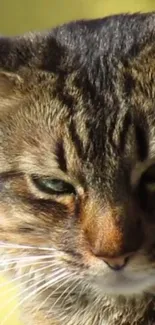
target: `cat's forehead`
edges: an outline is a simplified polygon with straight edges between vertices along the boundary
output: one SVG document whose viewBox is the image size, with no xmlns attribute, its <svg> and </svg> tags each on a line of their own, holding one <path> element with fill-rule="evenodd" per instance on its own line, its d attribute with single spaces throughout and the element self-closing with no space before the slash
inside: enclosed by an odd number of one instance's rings
<svg viewBox="0 0 155 325">
<path fill-rule="evenodd" d="M 6 98 L 3 104 L 6 109 L 1 108 L 1 121 L 0 126 L 1 138 L 0 161 L 2 172 L 6 170 L 9 163 L 9 169 L 16 165 L 20 166 L 20 168 L 31 173 L 48 174 L 58 171 L 60 160 L 67 159 L 71 161 L 73 169 L 79 159 L 75 145 L 78 141 L 77 147 L 79 146 L 78 137 L 83 147 L 88 141 L 88 134 L 86 128 L 86 123 L 87 115 L 82 109 L 84 106 L 82 96 L 79 89 L 74 83 L 75 75 L 66 75 L 66 77 L 60 75 L 30 70 L 32 71 L 20 71 L 20 75 L 24 84 L 19 86 L 19 97 L 17 101 L 17 90 L 10 95 L 8 91 L 9 85 L 5 84 Z M 4 75 L 4 78 L 9 77 L 10 83 L 10 76 Z"/>
<path fill-rule="evenodd" d="M 43 173 L 50 172 L 51 168 L 57 168 L 59 164 L 57 157 L 65 156 L 72 170 L 79 170 L 86 164 L 92 167 L 88 170 L 94 170 L 97 165 L 100 173 L 106 168 L 110 172 L 117 168 L 121 169 L 124 164 L 122 157 L 126 156 L 128 161 L 136 162 L 138 151 L 144 160 L 147 154 L 146 128 L 147 120 L 145 110 L 149 110 L 152 105 L 152 99 L 144 96 L 142 89 L 148 82 L 153 92 L 152 79 L 153 69 L 150 75 L 150 70 L 154 61 L 154 48 L 150 47 L 148 51 L 144 49 L 136 58 L 125 62 L 116 60 L 107 56 L 99 67 L 101 72 L 97 75 L 97 62 L 94 61 L 94 68 L 83 67 L 79 70 L 74 69 L 55 72 L 41 71 L 37 69 L 22 68 L 18 71 L 20 79 L 14 80 L 13 76 L 6 81 L 6 75 L 0 81 L 0 95 L 2 99 L 0 106 L 2 116 L 0 129 L 2 134 L 1 141 L 1 159 L 3 167 L 5 161 L 13 163 L 19 161 L 23 168 L 27 168 L 31 171 L 43 169 Z M 3 111 L 9 110 L 7 114 Z M 148 64 L 143 65 L 144 61 Z"/>
<path fill-rule="evenodd" d="M 131 157 L 134 153 L 134 137 L 132 133 L 133 128 L 131 115 L 128 108 L 124 105 L 120 111 L 119 103 L 116 99 L 116 94 L 109 93 L 106 87 L 101 94 L 98 94 L 96 84 L 92 85 L 88 79 L 80 76 L 75 72 L 64 75 L 24 69 L 20 71 L 20 75 L 24 80 L 24 85 L 20 86 L 22 90 L 22 95 L 17 103 L 13 101 L 14 97 L 11 97 L 11 108 L 6 116 L 2 117 L 1 125 L 2 141 L 2 148 L 1 161 L 10 160 L 11 164 L 19 164 L 21 169 L 26 170 L 32 173 L 44 174 L 51 173 L 60 169 L 60 160 L 65 159 L 70 167 L 70 170 L 75 173 L 83 169 L 85 164 L 92 167 L 88 168 L 93 173 L 97 165 L 100 172 L 109 164 L 108 170 L 118 168 L 119 155 L 125 152 L 126 155 Z M 132 146 L 128 143 L 132 135 Z M 109 115 L 107 112 L 109 108 Z"/>
</svg>

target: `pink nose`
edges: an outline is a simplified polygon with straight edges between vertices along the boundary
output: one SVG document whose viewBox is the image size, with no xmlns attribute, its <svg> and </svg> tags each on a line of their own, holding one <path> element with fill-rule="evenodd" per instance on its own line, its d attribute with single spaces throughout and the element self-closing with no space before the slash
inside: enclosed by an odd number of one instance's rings
<svg viewBox="0 0 155 325">
<path fill-rule="evenodd" d="M 110 258 L 100 257 L 110 268 L 117 271 L 118 270 L 119 270 L 123 269 L 126 265 L 131 255 L 131 252 L 130 254 L 114 258 Z"/>
</svg>

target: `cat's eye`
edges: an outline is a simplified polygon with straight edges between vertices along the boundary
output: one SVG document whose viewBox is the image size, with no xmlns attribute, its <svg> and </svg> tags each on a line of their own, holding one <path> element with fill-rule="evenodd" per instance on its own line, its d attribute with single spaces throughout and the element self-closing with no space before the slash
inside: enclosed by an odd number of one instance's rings
<svg viewBox="0 0 155 325">
<path fill-rule="evenodd" d="M 76 191 L 74 187 L 74 186 L 69 183 L 55 178 L 43 177 L 32 176 L 32 180 L 35 186 L 41 191 L 48 194 L 62 195 L 69 195 L 73 194 L 76 195 Z"/>
<path fill-rule="evenodd" d="M 141 183 L 148 192 L 155 192 L 155 165 L 151 165 L 143 174 L 141 179 Z"/>
<path fill-rule="evenodd" d="M 152 164 L 144 171 L 141 177 L 138 188 L 138 197 L 140 201 L 139 202 L 142 209 L 146 212 L 147 212 L 147 220 L 154 221 L 155 215 L 155 164 Z"/>
</svg>

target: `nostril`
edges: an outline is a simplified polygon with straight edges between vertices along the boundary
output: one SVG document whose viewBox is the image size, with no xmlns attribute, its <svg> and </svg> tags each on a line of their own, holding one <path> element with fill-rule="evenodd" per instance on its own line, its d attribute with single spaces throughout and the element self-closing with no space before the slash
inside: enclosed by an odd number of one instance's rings
<svg viewBox="0 0 155 325">
<path fill-rule="evenodd" d="M 126 266 L 126 264 L 127 264 L 129 260 L 129 256 L 126 256 L 124 261 Z"/>
<path fill-rule="evenodd" d="M 124 268 L 126 265 L 129 259 L 129 257 L 126 257 L 123 262 L 118 264 L 116 263 L 110 263 L 107 261 L 104 262 L 112 269 L 116 271 L 118 271 Z"/>
<path fill-rule="evenodd" d="M 106 258 L 102 257 L 102 259 L 109 267 L 110 268 L 113 270 L 118 271 L 124 268 L 128 262 L 130 257 L 128 256 L 120 256 L 122 257 L 112 258 Z"/>
<path fill-rule="evenodd" d="M 107 263 L 106 263 L 109 267 L 109 268 L 113 270 L 118 271 L 124 268 L 124 265 L 116 265 L 118 264 L 111 266 L 113 265 L 111 265 Z"/>
</svg>

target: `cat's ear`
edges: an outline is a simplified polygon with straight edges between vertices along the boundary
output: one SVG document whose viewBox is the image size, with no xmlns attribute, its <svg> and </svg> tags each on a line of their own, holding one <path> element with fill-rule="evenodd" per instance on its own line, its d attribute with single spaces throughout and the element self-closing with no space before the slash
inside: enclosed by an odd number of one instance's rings
<svg viewBox="0 0 155 325">
<path fill-rule="evenodd" d="M 23 91 L 23 86 L 24 82 L 23 80 L 18 74 L 10 72 L 0 71 L 0 113 L 5 111 L 10 107 L 21 100 Z"/>
</svg>

